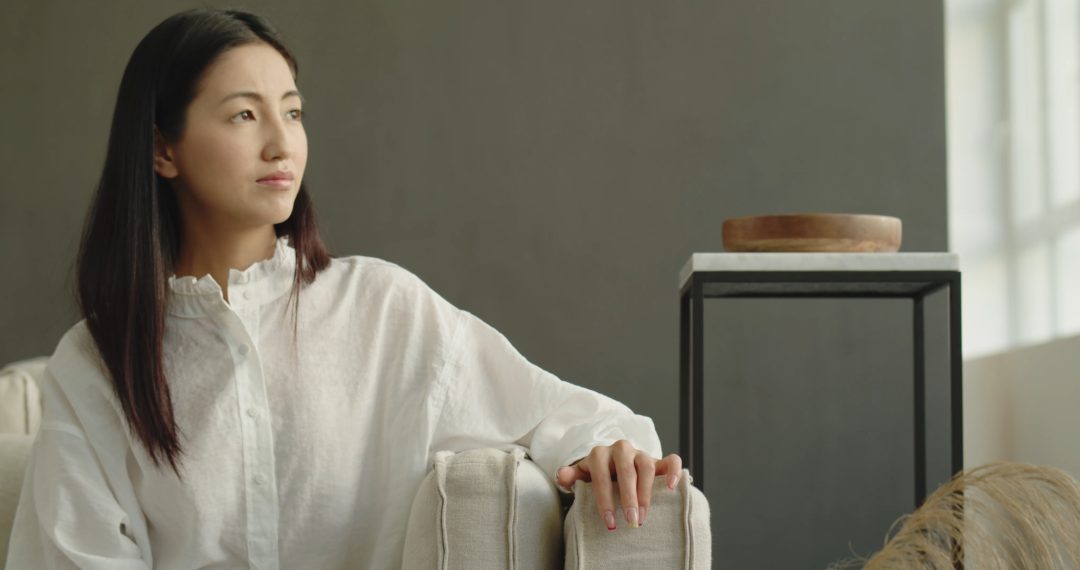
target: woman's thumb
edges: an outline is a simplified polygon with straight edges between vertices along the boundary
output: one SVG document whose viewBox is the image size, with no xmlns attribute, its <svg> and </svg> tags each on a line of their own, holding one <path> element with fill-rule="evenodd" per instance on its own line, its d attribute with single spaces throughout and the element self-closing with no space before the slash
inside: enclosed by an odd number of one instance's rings
<svg viewBox="0 0 1080 570">
<path fill-rule="evenodd" d="M 567 466 L 563 466 L 558 470 L 556 480 L 559 485 L 569 489 L 577 478 L 576 476 L 578 470 L 573 467 Z"/>
</svg>

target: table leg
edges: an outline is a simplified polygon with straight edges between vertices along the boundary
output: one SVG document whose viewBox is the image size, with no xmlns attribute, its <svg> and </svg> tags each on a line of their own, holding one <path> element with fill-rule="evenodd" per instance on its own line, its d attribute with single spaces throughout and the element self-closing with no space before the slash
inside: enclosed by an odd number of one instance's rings
<svg viewBox="0 0 1080 570">
<path fill-rule="evenodd" d="M 949 348 L 951 368 L 951 428 L 952 450 L 952 469 L 954 475 L 964 469 L 963 454 L 963 390 L 962 386 L 963 366 L 961 335 L 961 276 L 957 273 L 951 280 L 948 287 L 949 293 L 949 315 L 950 343 Z"/>
<path fill-rule="evenodd" d="M 951 370 L 950 379 L 951 434 L 952 452 L 952 471 L 954 475 L 963 469 L 963 399 L 962 382 L 963 366 L 961 336 L 961 290 L 960 283 L 961 277 L 958 272 L 949 282 L 949 346 Z M 960 570 L 964 568 L 965 557 L 962 540 L 953 545 L 953 556 L 954 568 Z M 956 508 L 960 511 L 960 516 L 962 521 L 964 508 L 963 491 L 960 491 L 961 496 Z"/>
<path fill-rule="evenodd" d="M 914 298 L 913 326 L 914 340 L 914 409 L 915 493 L 915 503 L 916 509 L 923 503 L 927 494 L 926 469 L 926 425 L 925 402 L 925 342 L 924 301 L 922 295 Z"/>
<path fill-rule="evenodd" d="M 690 401 L 692 423 L 691 444 L 694 469 L 691 473 L 699 490 L 704 491 L 703 400 L 703 310 L 704 301 L 703 286 L 703 278 L 696 275 L 693 277 L 691 314 L 692 330 L 691 352 L 692 362 L 692 390 Z"/>
<path fill-rule="evenodd" d="M 694 473 L 691 442 L 691 389 L 689 363 L 690 357 L 690 312 L 689 308 L 691 293 L 689 289 L 680 297 L 679 341 L 680 345 L 679 364 L 679 382 L 680 392 L 679 415 L 679 453 L 683 461 L 683 467 Z"/>
</svg>

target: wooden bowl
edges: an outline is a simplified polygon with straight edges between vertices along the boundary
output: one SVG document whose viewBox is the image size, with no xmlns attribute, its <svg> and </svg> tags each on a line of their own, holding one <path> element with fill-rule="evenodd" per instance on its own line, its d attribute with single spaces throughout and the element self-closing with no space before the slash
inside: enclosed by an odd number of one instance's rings
<svg viewBox="0 0 1080 570">
<path fill-rule="evenodd" d="M 752 216 L 728 219 L 723 221 L 723 242 L 726 250 L 734 252 L 897 252 L 901 246 L 902 226 L 900 218 L 878 215 L 813 213 Z"/>
</svg>

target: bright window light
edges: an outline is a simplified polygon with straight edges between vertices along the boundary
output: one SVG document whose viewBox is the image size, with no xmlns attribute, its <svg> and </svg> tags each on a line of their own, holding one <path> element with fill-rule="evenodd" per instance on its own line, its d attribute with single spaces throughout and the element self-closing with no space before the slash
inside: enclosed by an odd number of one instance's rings
<svg viewBox="0 0 1080 570">
<path fill-rule="evenodd" d="M 964 355 L 969 358 L 1080 333 L 1080 0 L 947 0 L 947 58 L 950 250 L 959 254 L 964 288 Z"/>
</svg>

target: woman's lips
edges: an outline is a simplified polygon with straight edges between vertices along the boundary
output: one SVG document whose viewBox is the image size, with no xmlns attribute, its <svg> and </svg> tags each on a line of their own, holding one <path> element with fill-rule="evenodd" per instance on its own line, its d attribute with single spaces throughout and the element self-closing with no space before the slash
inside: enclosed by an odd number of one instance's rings
<svg viewBox="0 0 1080 570">
<path fill-rule="evenodd" d="M 257 181 L 257 183 L 264 185 L 280 188 L 287 188 L 292 186 L 294 180 L 282 178 L 268 178 L 266 179 L 262 179 Z"/>
</svg>

